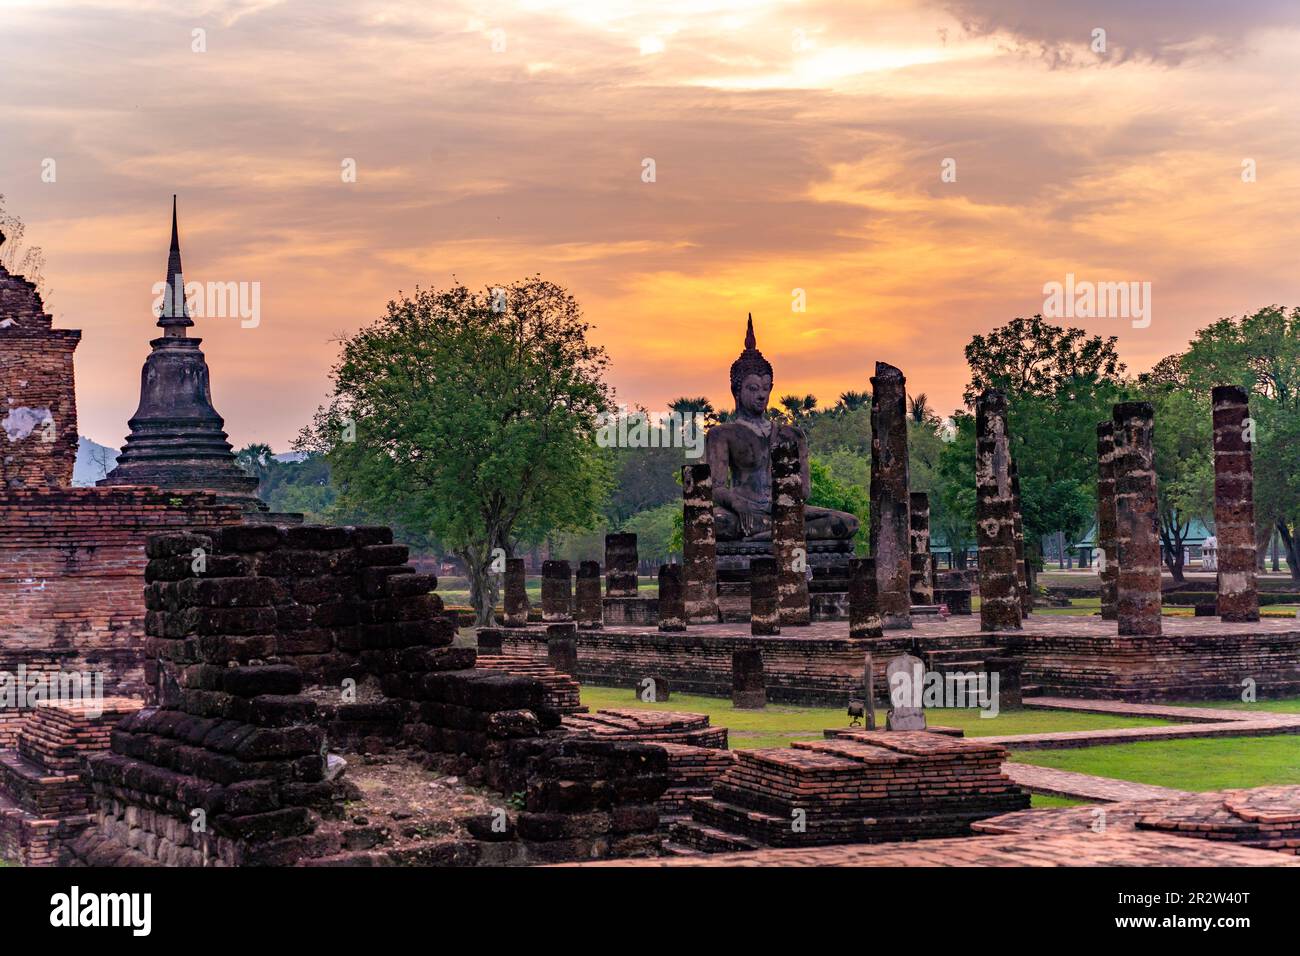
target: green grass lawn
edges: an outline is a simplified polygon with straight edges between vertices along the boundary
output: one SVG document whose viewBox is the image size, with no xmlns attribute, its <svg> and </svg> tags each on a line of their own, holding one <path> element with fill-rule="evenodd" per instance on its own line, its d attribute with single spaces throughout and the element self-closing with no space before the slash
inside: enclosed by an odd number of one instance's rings
<svg viewBox="0 0 1300 956">
<path fill-rule="evenodd" d="M 674 693 L 667 702 L 660 704 L 642 703 L 630 690 L 583 685 L 581 701 L 593 711 L 604 708 L 635 708 L 703 713 L 709 715 L 712 725 L 728 727 L 731 748 L 740 749 L 785 746 L 797 739 L 821 739 L 824 729 L 848 727 L 849 722 L 844 708 L 811 708 L 771 704 L 763 710 L 736 710 L 727 699 Z M 981 718 L 977 710 L 927 710 L 927 718 L 932 724 L 961 727 L 969 737 L 994 735 L 1157 725 L 1165 721 L 1053 710 L 1029 710 L 1005 712 L 994 718 Z M 883 723 L 885 713 L 882 709 L 877 715 Z"/>
<path fill-rule="evenodd" d="M 1086 805 L 1090 802 L 1047 794 L 1031 793 L 1031 808 L 1036 809 L 1066 807 Z"/>
<path fill-rule="evenodd" d="M 1036 765 L 1193 791 L 1252 787 L 1277 784 L 1300 785 L 1300 737 L 1288 735 L 1258 738 L 1224 738 L 1137 742 L 1128 744 L 1058 751 L 1022 751 L 1012 753 L 1012 760 Z"/>
<path fill-rule="evenodd" d="M 446 606 L 469 606 L 470 600 L 469 586 L 466 577 L 439 577 L 437 592 Z M 525 589 L 531 605 L 535 607 L 541 606 L 541 576 L 528 576 L 526 580 Z M 639 580 L 639 596 L 649 598 L 657 597 L 657 577 L 641 576 Z"/>
</svg>

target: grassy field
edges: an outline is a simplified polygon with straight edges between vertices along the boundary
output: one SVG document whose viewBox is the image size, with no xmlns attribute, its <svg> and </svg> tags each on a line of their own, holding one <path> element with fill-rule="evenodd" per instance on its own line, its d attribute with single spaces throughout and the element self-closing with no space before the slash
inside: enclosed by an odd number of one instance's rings
<svg viewBox="0 0 1300 956">
<path fill-rule="evenodd" d="M 735 749 L 785 746 L 797 739 L 821 739 L 824 729 L 846 727 L 850 724 L 843 708 L 817 708 L 771 705 L 762 710 L 736 710 L 727 699 L 673 693 L 668 702 L 660 704 L 644 703 L 635 698 L 631 689 L 617 689 L 583 685 L 582 702 L 593 710 L 605 708 L 640 708 L 709 714 L 712 725 L 728 727 L 731 747 Z M 980 718 L 978 710 L 927 710 L 927 717 L 931 724 L 961 727 L 969 737 L 993 735 L 1156 725 L 1164 721 L 1050 710 L 1028 710 L 1003 713 L 994 718 Z"/>
<path fill-rule="evenodd" d="M 1283 784 L 1300 785 L 1300 738 L 1288 735 L 1259 738 L 1225 738 L 1155 741 L 1063 751 L 1025 751 L 1013 753 L 1012 759 L 1018 762 L 1193 791 Z"/>
<path fill-rule="evenodd" d="M 468 582 L 465 577 L 439 577 L 437 592 L 446 606 L 469 606 L 470 600 Z M 525 586 L 530 603 L 535 606 L 540 606 L 541 598 L 541 576 L 528 576 Z M 641 576 L 639 580 L 639 597 L 657 597 L 657 577 Z"/>
<path fill-rule="evenodd" d="M 1012 752 L 1013 761 L 1193 791 L 1278 784 L 1300 784 L 1300 736 L 1281 735 L 1277 737 L 1159 741 L 1066 750 Z M 666 704 L 647 704 L 636 699 L 630 689 L 583 686 L 582 701 L 593 710 L 604 708 L 639 708 L 707 713 L 713 725 L 728 727 L 730 747 L 737 749 L 787 746 L 795 740 L 821 739 L 824 729 L 846 727 L 849 721 L 842 709 L 771 705 L 760 711 L 734 709 L 727 699 L 675 693 Z M 976 710 L 928 710 L 926 715 L 931 724 L 961 727 L 968 737 L 1158 725 L 1166 721 L 1052 710 L 1011 711 L 990 719 L 981 718 Z M 1188 701 L 1189 705 L 1278 712 L 1300 712 L 1300 697 L 1246 705 L 1236 702 L 1209 704 Z M 1036 796 L 1034 806 L 1068 806 L 1077 801 L 1046 802 L 1060 799 Z"/>
</svg>

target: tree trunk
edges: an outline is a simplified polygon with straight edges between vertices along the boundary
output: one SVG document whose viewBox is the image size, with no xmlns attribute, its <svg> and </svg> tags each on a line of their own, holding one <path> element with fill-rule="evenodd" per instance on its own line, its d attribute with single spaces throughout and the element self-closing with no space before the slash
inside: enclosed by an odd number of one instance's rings
<svg viewBox="0 0 1300 956">
<path fill-rule="evenodd" d="M 1175 524 L 1171 529 L 1169 522 L 1162 522 L 1160 533 L 1165 552 L 1165 563 L 1175 583 L 1184 583 L 1184 556 L 1183 541 L 1184 530 Z"/>
<path fill-rule="evenodd" d="M 494 612 L 498 594 L 497 575 L 491 571 L 492 549 L 467 548 L 458 553 L 465 562 L 470 585 L 470 602 L 475 611 L 475 626 L 488 627 L 495 625 Z"/>
<path fill-rule="evenodd" d="M 1281 538 L 1289 568 L 1290 576 L 1292 580 L 1300 581 L 1300 557 L 1297 553 L 1297 546 L 1300 542 L 1292 535 L 1290 527 L 1285 520 L 1277 520 L 1277 529 Z"/>
</svg>

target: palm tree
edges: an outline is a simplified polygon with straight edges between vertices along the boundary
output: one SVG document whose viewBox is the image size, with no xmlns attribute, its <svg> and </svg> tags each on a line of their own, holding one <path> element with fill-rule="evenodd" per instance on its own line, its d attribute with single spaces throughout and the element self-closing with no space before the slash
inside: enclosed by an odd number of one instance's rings
<svg viewBox="0 0 1300 956">
<path fill-rule="evenodd" d="M 709 417 L 713 417 L 717 414 L 710 400 L 704 396 L 691 397 L 681 396 L 668 404 L 669 409 L 683 415 L 690 413 L 702 413 Z"/>
<path fill-rule="evenodd" d="M 796 424 L 805 421 L 815 413 L 817 402 L 816 396 L 809 394 L 801 397 L 792 394 L 783 396 L 779 399 L 779 404 L 785 411 L 791 421 Z"/>
<path fill-rule="evenodd" d="M 933 418 L 933 413 L 928 404 L 928 398 L 925 393 L 921 393 L 913 397 L 910 397 L 908 401 L 910 417 L 918 424 L 924 424 Z"/>
<path fill-rule="evenodd" d="M 856 411 L 860 409 L 869 407 L 871 402 L 871 393 L 850 390 L 840 394 L 838 402 L 834 410 L 840 414 Z"/>
</svg>

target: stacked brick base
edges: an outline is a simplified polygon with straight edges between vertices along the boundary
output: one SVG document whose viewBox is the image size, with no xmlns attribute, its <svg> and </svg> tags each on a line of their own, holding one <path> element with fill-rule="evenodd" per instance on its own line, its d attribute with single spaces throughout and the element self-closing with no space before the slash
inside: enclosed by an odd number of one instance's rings
<svg viewBox="0 0 1300 956">
<path fill-rule="evenodd" d="M 111 726 L 123 716 L 140 708 L 138 702 L 125 699 L 108 699 L 89 709 L 80 704 L 44 703 L 29 711 L 16 732 L 16 749 L 0 755 L 0 857 L 30 866 L 63 865 L 70 861 L 69 845 L 91 822 L 92 798 L 80 775 L 81 757 L 108 748 Z"/>
<path fill-rule="evenodd" d="M 737 763 L 714 782 L 710 798 L 693 802 L 693 820 L 673 827 L 673 841 L 707 852 L 773 847 L 812 846 L 837 843 L 909 840 L 966 835 L 977 820 L 1029 807 L 1029 796 L 1000 772 L 1006 752 L 1002 747 L 930 733 L 845 731 L 825 742 L 797 742 L 790 748 L 737 751 Z"/>
</svg>

